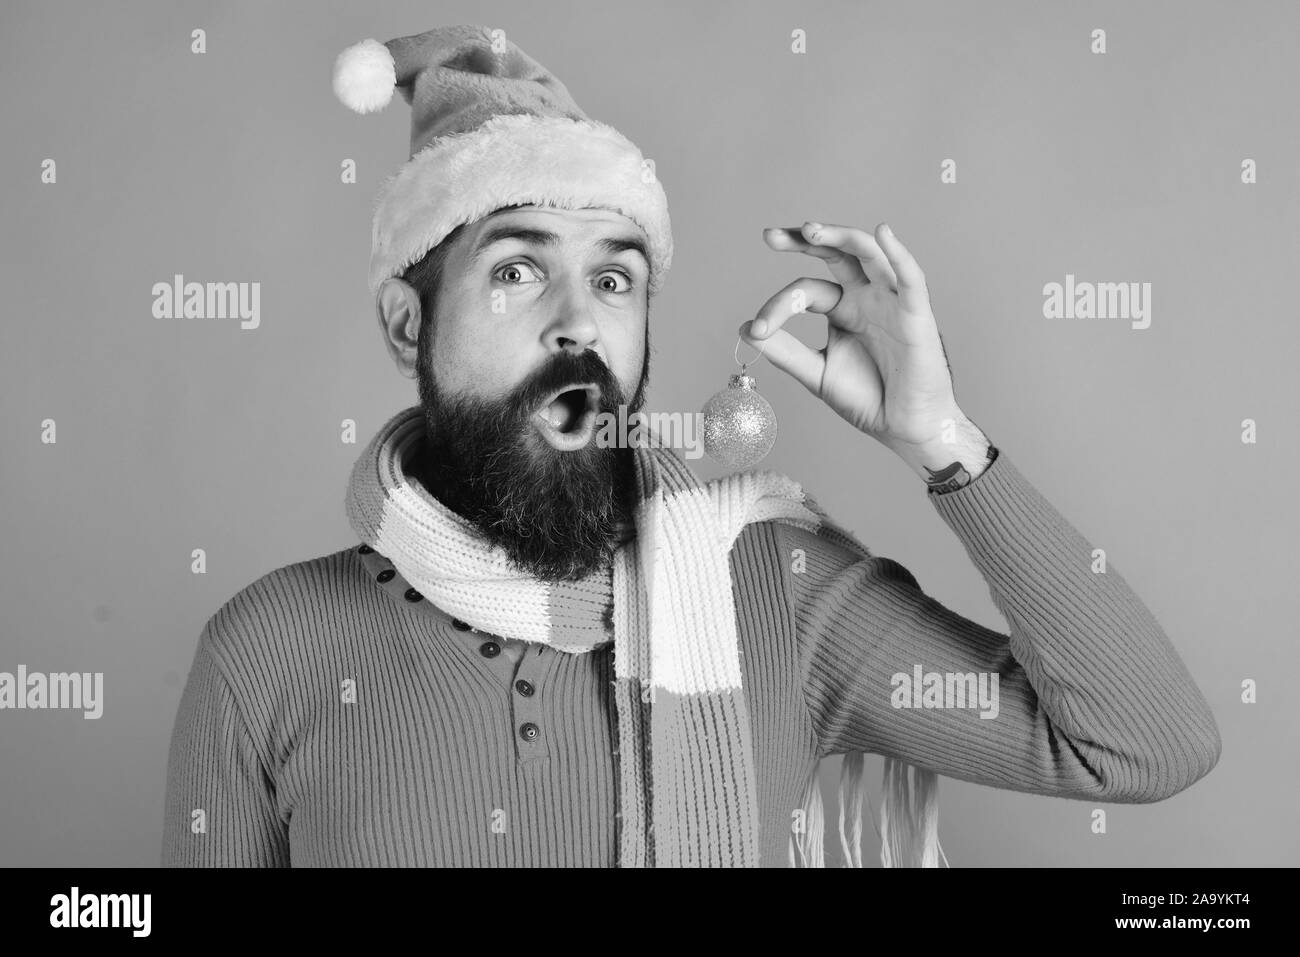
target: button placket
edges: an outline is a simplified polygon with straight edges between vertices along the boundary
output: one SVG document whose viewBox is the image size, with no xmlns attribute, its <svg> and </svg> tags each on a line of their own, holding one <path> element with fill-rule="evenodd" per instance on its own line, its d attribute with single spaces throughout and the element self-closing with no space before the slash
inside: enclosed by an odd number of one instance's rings
<svg viewBox="0 0 1300 957">
<path fill-rule="evenodd" d="M 556 652 L 547 646 L 520 642 L 523 647 L 517 663 L 506 649 L 515 643 L 478 629 L 463 620 L 451 617 L 425 600 L 423 595 L 400 576 L 390 561 L 379 552 L 364 544 L 356 549 L 372 578 L 403 604 L 441 620 L 444 628 L 450 623 L 452 641 L 464 642 L 478 660 L 499 677 L 510 699 L 510 719 L 519 763 L 529 764 L 549 757 L 548 727 L 542 716 L 541 701 L 543 679 L 555 660 Z"/>
<path fill-rule="evenodd" d="M 520 763 L 527 764 L 549 757 L 550 728 L 544 718 L 541 705 L 544 680 L 554 661 L 555 650 L 539 644 L 528 644 L 515 670 L 510 689 L 513 724 L 516 730 L 516 752 Z"/>
</svg>

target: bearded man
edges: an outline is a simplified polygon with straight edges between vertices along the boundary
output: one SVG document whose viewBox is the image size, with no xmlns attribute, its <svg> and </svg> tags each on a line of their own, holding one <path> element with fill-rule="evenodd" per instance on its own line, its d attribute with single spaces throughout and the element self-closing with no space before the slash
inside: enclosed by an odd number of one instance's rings
<svg viewBox="0 0 1300 957">
<path fill-rule="evenodd" d="M 385 422 L 358 459 L 348 482 L 346 512 L 360 544 L 271 571 L 236 594 L 205 624 L 177 717 L 169 759 L 163 863 L 193 866 L 814 866 L 824 864 L 819 762 L 842 754 L 840 836 L 848 864 L 859 865 L 864 755 L 885 756 L 882 863 L 938 866 L 937 776 L 1089 802 L 1158 802 L 1188 787 L 1217 763 L 1221 745 L 1213 714 L 1160 626 L 1114 568 L 1094 574 L 1091 546 L 958 407 L 922 269 L 892 231 L 812 223 L 764 232 L 771 249 L 821 259 L 832 279 L 801 278 L 774 294 L 740 333 L 836 413 L 904 459 L 979 570 L 1011 627 L 1005 635 L 963 618 L 926 594 L 903 565 L 873 553 L 832 520 L 795 480 L 770 472 L 743 472 L 702 484 L 670 448 L 592 441 L 598 417 L 641 408 L 648 376 L 649 312 L 673 256 L 665 193 L 640 151 L 615 129 L 587 118 L 557 78 L 495 30 L 464 25 L 345 50 L 336 67 L 335 92 L 360 113 L 382 108 L 398 88 L 412 108 L 411 159 L 385 184 L 374 214 L 370 286 L 384 342 L 400 372 L 417 380 L 419 403 Z M 781 327 L 803 311 L 826 316 L 828 345 L 813 351 Z"/>
</svg>

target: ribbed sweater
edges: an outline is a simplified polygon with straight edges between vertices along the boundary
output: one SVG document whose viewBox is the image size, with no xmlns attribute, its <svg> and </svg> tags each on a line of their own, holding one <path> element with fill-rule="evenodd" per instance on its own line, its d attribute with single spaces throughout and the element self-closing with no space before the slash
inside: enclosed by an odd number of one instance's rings
<svg viewBox="0 0 1300 957">
<path fill-rule="evenodd" d="M 612 646 L 576 655 L 479 632 L 429 604 L 378 551 L 356 545 L 271 571 L 239 591 L 205 623 L 179 707 L 169 752 L 162 863 L 171 866 L 613 866 L 617 860 L 617 767 Z M 1033 487 L 1000 446 L 998 456 L 974 482 L 953 492 L 925 494 L 980 572 L 1010 629 L 1006 635 L 964 618 L 925 593 L 907 568 L 880 554 L 862 558 L 810 531 L 776 521 L 749 524 L 732 546 L 730 565 L 758 791 L 761 864 L 788 866 L 792 822 L 822 757 L 860 751 L 896 757 L 948 777 L 1024 792 L 1111 803 L 1154 802 L 1181 791 L 1215 767 L 1222 745 L 1211 709 L 1163 629 L 1113 565 L 1094 572 L 1093 546 Z M 912 676 L 921 673 L 997 676 L 998 714 L 986 719 L 972 702 L 901 697 L 895 675 Z"/>
</svg>

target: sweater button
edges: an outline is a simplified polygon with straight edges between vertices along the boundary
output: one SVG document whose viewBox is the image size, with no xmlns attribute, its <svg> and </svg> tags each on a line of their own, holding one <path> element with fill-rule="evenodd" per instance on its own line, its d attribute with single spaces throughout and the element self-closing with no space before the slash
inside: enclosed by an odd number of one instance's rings
<svg viewBox="0 0 1300 957">
<path fill-rule="evenodd" d="M 468 631 L 471 627 L 468 623 L 462 620 L 453 618 L 451 624 L 456 630 L 463 631 Z"/>
<path fill-rule="evenodd" d="M 404 594 L 405 600 L 412 603 L 421 601 L 423 596 L 419 591 L 414 588 L 408 588 Z"/>
<path fill-rule="evenodd" d="M 522 738 L 529 741 L 533 740 L 539 735 L 540 731 L 537 725 L 531 722 L 527 722 L 520 727 L 519 731 Z"/>
<path fill-rule="evenodd" d="M 493 641 L 487 641 L 480 646 L 480 653 L 487 658 L 492 658 L 498 655 L 501 650 L 500 645 Z"/>
<path fill-rule="evenodd" d="M 534 686 L 526 680 L 521 679 L 515 682 L 515 686 L 518 693 L 525 697 L 531 697 L 534 693 Z"/>
<path fill-rule="evenodd" d="M 375 550 L 367 544 L 362 544 L 358 549 L 359 554 L 370 554 Z"/>
<path fill-rule="evenodd" d="M 394 578 L 396 573 L 393 569 L 385 569 L 377 575 L 377 581 L 381 583 L 386 583 L 390 581 Z"/>
</svg>

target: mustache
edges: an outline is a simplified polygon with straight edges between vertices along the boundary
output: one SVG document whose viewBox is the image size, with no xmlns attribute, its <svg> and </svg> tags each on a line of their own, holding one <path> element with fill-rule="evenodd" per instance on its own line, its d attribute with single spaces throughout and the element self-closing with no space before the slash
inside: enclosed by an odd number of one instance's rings
<svg viewBox="0 0 1300 957">
<path fill-rule="evenodd" d="M 620 383 L 597 353 L 587 350 L 580 354 L 565 352 L 557 353 L 516 387 L 509 396 L 508 402 L 515 414 L 524 417 L 530 416 L 542 402 L 558 390 L 573 385 L 591 383 L 599 386 L 601 411 L 616 411 L 626 400 Z"/>
</svg>

